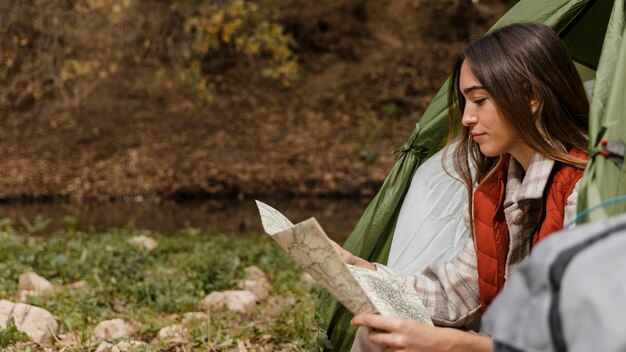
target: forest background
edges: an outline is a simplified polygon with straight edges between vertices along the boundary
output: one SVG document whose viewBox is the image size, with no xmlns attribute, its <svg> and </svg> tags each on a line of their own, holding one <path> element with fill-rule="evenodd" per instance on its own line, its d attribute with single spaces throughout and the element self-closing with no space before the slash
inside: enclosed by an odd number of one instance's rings
<svg viewBox="0 0 626 352">
<path fill-rule="evenodd" d="M 403 145 L 428 103 L 449 72 L 452 57 L 468 38 L 482 33 L 511 5 L 503 0 L 389 0 L 323 0 L 312 2 L 293 0 L 226 1 L 150 0 L 5 0 L 0 3 L 0 149 L 0 197 L 1 201 L 66 199 L 73 200 L 110 200 L 139 196 L 145 199 L 170 199 L 244 197 L 265 195 L 310 196 L 370 196 L 377 190 L 395 160 L 394 150 Z"/>
</svg>

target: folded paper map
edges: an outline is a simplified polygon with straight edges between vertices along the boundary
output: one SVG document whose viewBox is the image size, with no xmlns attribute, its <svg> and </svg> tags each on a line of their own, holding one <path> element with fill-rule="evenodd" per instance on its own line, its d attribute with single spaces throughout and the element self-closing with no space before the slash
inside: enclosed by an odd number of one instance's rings
<svg viewBox="0 0 626 352">
<path fill-rule="evenodd" d="M 346 264 L 334 249 L 332 243 L 316 220 L 311 218 L 295 225 L 277 210 L 262 202 L 256 200 L 265 232 L 280 244 L 291 257 L 325 289 L 354 314 L 366 312 L 377 312 L 383 315 L 411 319 L 433 325 L 415 290 L 406 278 L 363 268 Z"/>
</svg>

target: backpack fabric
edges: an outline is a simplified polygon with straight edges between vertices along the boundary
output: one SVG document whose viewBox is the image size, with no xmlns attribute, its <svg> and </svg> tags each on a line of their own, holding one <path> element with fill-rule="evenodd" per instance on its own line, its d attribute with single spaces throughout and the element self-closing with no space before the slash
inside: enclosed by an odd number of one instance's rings
<svg viewBox="0 0 626 352">
<path fill-rule="evenodd" d="M 626 214 L 559 232 L 542 241 L 508 281 L 503 290 L 492 303 L 483 319 L 481 329 L 494 338 L 494 352 L 567 351 L 600 351 L 605 352 L 626 351 L 626 328 L 624 321 L 626 314 Z"/>
</svg>

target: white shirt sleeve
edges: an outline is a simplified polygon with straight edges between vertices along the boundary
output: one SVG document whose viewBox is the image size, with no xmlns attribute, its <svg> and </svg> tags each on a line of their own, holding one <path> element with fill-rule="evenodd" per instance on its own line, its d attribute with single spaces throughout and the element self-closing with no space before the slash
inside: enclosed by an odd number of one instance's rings
<svg viewBox="0 0 626 352">
<path fill-rule="evenodd" d="M 577 203 L 579 191 L 581 184 L 582 178 L 577 181 L 577 182 L 570 195 L 567 200 L 564 210 L 564 219 L 563 224 L 564 228 L 568 226 L 573 227 L 577 225 L 571 222 L 576 219 L 577 211 Z"/>
</svg>

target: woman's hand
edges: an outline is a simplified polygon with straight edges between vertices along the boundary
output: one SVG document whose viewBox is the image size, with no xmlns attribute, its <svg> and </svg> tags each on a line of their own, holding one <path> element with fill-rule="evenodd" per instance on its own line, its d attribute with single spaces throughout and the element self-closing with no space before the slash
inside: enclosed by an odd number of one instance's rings
<svg viewBox="0 0 626 352">
<path fill-rule="evenodd" d="M 426 351 L 430 352 L 447 351 L 488 352 L 493 351 L 493 344 L 491 338 L 473 333 L 450 328 L 434 327 L 414 321 L 392 317 L 383 316 L 376 314 L 359 314 L 353 318 L 351 324 L 358 326 L 364 326 L 374 329 L 368 336 L 370 342 L 383 346 L 386 351 Z"/>
<path fill-rule="evenodd" d="M 340 256 L 346 264 L 360 266 L 372 270 L 376 271 L 376 267 L 374 264 L 354 255 L 340 246 L 340 245 L 335 242 L 331 240 L 332 245 L 335 250 Z"/>
<path fill-rule="evenodd" d="M 337 243 L 331 240 L 332 245 L 335 250 L 340 256 L 346 264 L 354 265 L 356 262 L 356 258 L 358 258 L 351 253 L 343 248 Z"/>
</svg>

